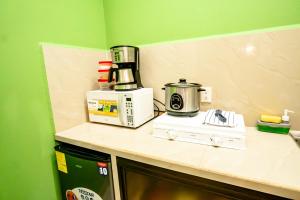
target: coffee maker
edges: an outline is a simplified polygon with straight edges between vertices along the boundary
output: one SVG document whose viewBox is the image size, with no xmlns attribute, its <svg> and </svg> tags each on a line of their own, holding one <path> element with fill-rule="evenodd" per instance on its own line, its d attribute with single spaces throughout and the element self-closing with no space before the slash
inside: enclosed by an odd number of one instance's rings
<svg viewBox="0 0 300 200">
<path fill-rule="evenodd" d="M 111 82 L 113 79 L 113 74 L 115 74 L 115 78 L 116 82 L 115 86 L 115 90 L 120 91 L 133 90 L 138 89 L 143 87 L 141 81 L 140 75 L 139 56 L 139 48 L 137 47 L 125 45 L 121 45 L 117 46 L 114 46 L 110 48 L 111 55 L 112 57 L 112 63 L 118 66 L 116 67 L 118 68 L 111 68 L 109 75 L 108 81 Z"/>
</svg>

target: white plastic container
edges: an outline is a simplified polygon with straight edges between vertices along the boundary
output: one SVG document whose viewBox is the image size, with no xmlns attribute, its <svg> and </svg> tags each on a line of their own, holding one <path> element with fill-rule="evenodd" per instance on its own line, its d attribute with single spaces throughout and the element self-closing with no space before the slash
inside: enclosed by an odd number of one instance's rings
<svg viewBox="0 0 300 200">
<path fill-rule="evenodd" d="M 108 80 L 109 72 L 112 66 L 112 61 L 99 61 L 99 65 L 98 70 L 99 75 L 98 82 L 100 90 L 109 90 L 113 89 L 113 85 L 115 85 L 111 82 L 108 82 Z"/>
</svg>

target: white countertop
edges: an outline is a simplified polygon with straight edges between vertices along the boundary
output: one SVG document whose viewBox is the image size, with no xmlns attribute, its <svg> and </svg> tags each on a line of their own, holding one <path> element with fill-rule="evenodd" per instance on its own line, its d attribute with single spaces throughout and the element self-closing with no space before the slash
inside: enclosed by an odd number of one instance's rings
<svg viewBox="0 0 300 200">
<path fill-rule="evenodd" d="M 237 150 L 222 148 L 217 148 L 210 146 L 159 139 L 152 136 L 152 121 L 137 129 L 133 129 L 107 125 L 91 123 L 85 123 L 62 132 L 58 132 L 55 136 L 56 140 L 107 153 L 117 156 L 185 173 L 256 190 L 295 199 L 300 199 L 300 149 L 292 138 L 288 135 L 283 135 L 259 132 L 252 127 L 247 128 L 246 138 L 247 150 Z"/>
</svg>

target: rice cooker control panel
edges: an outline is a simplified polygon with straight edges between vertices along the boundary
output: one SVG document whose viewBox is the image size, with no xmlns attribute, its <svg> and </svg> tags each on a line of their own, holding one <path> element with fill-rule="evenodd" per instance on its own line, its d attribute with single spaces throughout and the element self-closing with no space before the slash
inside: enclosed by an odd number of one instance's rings
<svg viewBox="0 0 300 200">
<path fill-rule="evenodd" d="M 184 105 L 183 103 L 183 99 L 181 95 L 177 93 L 173 93 L 171 96 L 170 103 L 170 107 L 174 110 L 180 110 L 182 109 Z"/>
</svg>

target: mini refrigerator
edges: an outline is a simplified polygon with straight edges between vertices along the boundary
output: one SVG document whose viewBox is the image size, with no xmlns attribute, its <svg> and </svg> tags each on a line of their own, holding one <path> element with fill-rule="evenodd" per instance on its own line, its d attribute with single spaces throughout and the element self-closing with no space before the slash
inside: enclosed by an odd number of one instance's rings
<svg viewBox="0 0 300 200">
<path fill-rule="evenodd" d="M 56 146 L 55 151 L 59 176 L 60 185 L 62 197 L 63 200 L 114 200 L 113 184 L 111 162 L 110 155 L 91 150 L 86 149 L 79 147 L 63 143 Z"/>
</svg>

